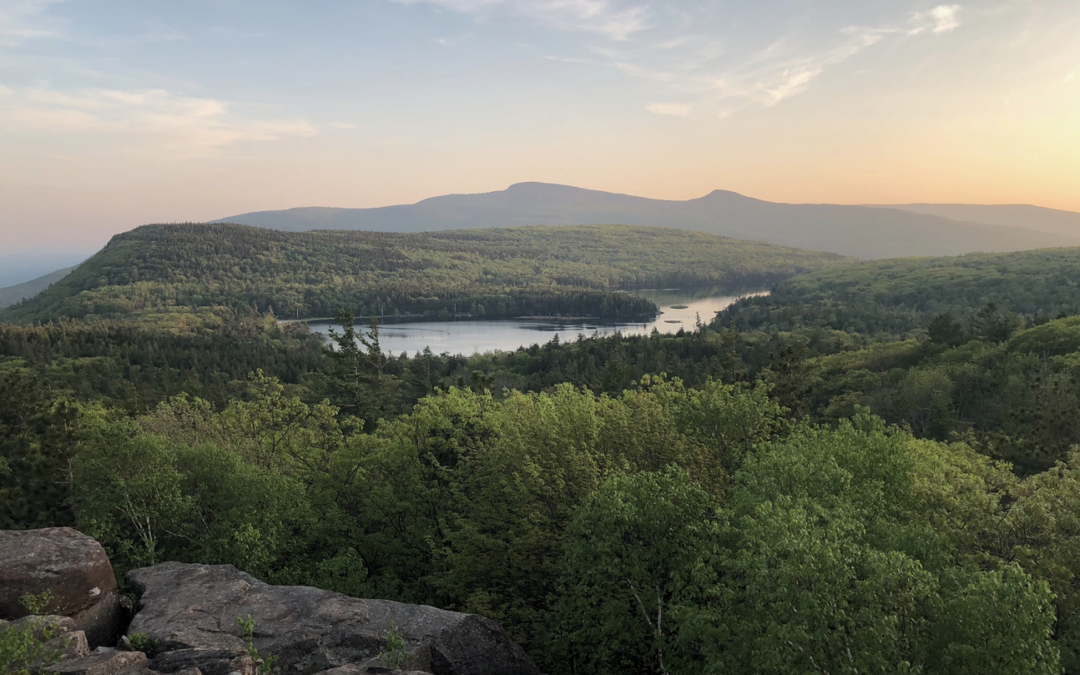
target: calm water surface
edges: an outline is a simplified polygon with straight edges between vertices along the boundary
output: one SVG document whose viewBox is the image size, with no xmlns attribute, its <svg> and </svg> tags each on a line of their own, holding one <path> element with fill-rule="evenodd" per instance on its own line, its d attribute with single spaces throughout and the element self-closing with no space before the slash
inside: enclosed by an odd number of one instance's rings
<svg viewBox="0 0 1080 675">
<path fill-rule="evenodd" d="M 608 335 L 618 331 L 625 335 L 649 334 L 655 328 L 662 333 L 676 333 L 680 328 L 693 329 L 698 316 L 706 324 L 720 311 L 739 298 L 761 293 L 745 293 L 741 295 L 709 295 L 701 298 L 676 289 L 653 291 L 637 291 L 637 295 L 648 297 L 660 307 L 661 313 L 651 322 L 634 323 L 529 321 L 513 319 L 446 321 L 411 321 L 395 322 L 388 318 L 380 325 L 380 339 L 384 352 L 399 354 L 404 351 L 413 354 L 429 346 L 434 353 L 470 354 L 494 351 L 513 351 L 520 347 L 546 343 L 556 335 L 563 342 L 576 339 L 578 335 Z M 308 321 L 311 330 L 325 335 L 332 323 Z M 673 305 L 686 307 L 677 309 Z"/>
</svg>

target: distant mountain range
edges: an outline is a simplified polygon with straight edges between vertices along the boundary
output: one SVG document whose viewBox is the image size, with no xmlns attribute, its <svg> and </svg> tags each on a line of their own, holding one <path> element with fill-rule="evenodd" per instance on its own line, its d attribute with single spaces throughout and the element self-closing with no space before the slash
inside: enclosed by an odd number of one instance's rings
<svg viewBox="0 0 1080 675">
<path fill-rule="evenodd" d="M 15 304 L 24 299 L 36 296 L 57 281 L 63 278 L 78 266 L 65 268 L 23 283 L 0 289 L 0 308 L 6 307 Z"/>
<path fill-rule="evenodd" d="M 1025 228 L 1051 234 L 1072 237 L 1080 236 L 1080 213 L 1053 209 L 1029 205 L 976 205 L 954 204 L 907 204 L 881 208 L 896 208 L 918 213 L 983 224 Z"/>
<path fill-rule="evenodd" d="M 450 195 L 426 199 L 415 204 L 363 209 L 311 207 L 241 214 L 216 220 L 287 231 L 324 229 L 411 232 L 524 225 L 621 224 L 670 227 L 871 259 L 895 257 L 952 255 L 978 251 L 1012 251 L 1048 247 L 1080 245 L 1080 214 L 1021 206 L 912 205 L 893 207 L 773 203 L 719 190 L 700 198 L 683 201 L 661 200 L 536 182 L 515 184 L 503 191 L 469 195 Z"/>
</svg>

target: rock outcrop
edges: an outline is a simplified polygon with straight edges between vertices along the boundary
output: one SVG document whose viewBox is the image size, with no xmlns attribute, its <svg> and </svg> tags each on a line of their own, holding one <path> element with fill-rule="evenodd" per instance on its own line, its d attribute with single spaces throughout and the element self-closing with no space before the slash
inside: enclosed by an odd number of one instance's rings
<svg viewBox="0 0 1080 675">
<path fill-rule="evenodd" d="M 283 673 L 356 672 L 390 672 L 378 658 L 387 650 L 387 637 L 393 629 L 403 638 L 409 656 L 405 668 L 440 675 L 540 675 L 537 668 L 521 648 L 511 640 L 497 623 L 479 616 L 381 600 L 363 600 L 313 588 L 268 585 L 228 565 L 197 565 L 172 562 L 130 572 L 126 579 L 139 596 L 138 609 L 129 632 L 144 633 L 157 643 L 151 667 L 164 673 L 197 666 L 204 675 L 255 673 L 237 619 L 250 616 L 255 622 L 253 643 L 261 657 L 277 657 L 276 669 Z"/>
<path fill-rule="evenodd" d="M 541 675 L 531 660 L 497 623 L 480 616 L 382 600 L 358 599 L 309 587 L 268 585 L 229 565 L 202 565 L 171 562 L 129 572 L 127 582 L 139 597 L 137 614 L 131 601 L 118 592 L 111 562 L 98 542 L 68 527 L 0 532 L 0 631 L 19 631 L 22 651 L 14 657 L 0 654 L 0 670 L 27 668 L 32 672 L 65 675 L 260 675 L 267 672 L 294 675 Z M 20 599 L 27 594 L 40 598 L 47 593 L 50 602 L 33 610 L 46 616 L 30 616 Z M 250 653 L 240 618 L 254 622 L 251 639 L 257 653 Z"/>
<path fill-rule="evenodd" d="M 50 528 L 24 531 L 5 531 L 0 534 L 0 617 L 16 618 L 30 614 L 20 603 L 20 598 L 26 594 L 37 596 L 48 593 L 52 598 L 45 610 L 53 614 L 71 616 L 93 606 L 117 587 L 113 569 L 105 551 L 97 541 L 70 528 Z"/>
<path fill-rule="evenodd" d="M 19 602 L 24 595 L 40 597 L 47 594 L 51 599 L 41 612 L 73 618 L 77 630 L 83 631 L 91 648 L 107 644 L 114 644 L 130 617 L 131 604 L 116 591 L 116 579 L 106 552 L 96 540 L 70 528 L 48 528 L 36 530 L 0 532 L 0 619 L 16 619 L 27 615 L 30 611 Z"/>
</svg>

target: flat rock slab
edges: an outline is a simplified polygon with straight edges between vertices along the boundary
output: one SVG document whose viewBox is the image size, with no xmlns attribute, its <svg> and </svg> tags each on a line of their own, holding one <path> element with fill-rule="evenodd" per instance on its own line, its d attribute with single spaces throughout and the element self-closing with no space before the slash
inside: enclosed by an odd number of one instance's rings
<svg viewBox="0 0 1080 675">
<path fill-rule="evenodd" d="M 51 614 L 71 616 L 90 608 L 117 588 L 113 569 L 105 551 L 97 541 L 70 528 L 48 528 L 22 531 L 0 530 L 0 618 L 13 619 L 31 613 L 20 604 L 20 598 L 25 594 L 38 596 L 44 593 L 51 593 L 52 599 L 44 611 Z"/>
<path fill-rule="evenodd" d="M 150 667 L 163 672 L 175 672 L 183 667 L 199 667 L 205 675 L 226 675 L 234 670 L 244 673 L 246 669 L 232 668 L 248 655 L 237 619 L 250 615 L 255 622 L 254 644 L 262 658 L 278 656 L 276 670 L 285 673 L 309 674 L 376 659 L 387 647 L 387 634 L 392 624 L 404 639 L 409 652 L 415 656 L 408 668 L 437 675 L 541 675 L 524 651 L 509 638 L 498 623 L 480 616 L 382 600 L 363 600 L 309 587 L 268 585 L 228 565 L 200 565 L 171 562 L 130 572 L 126 579 L 139 596 L 138 611 L 128 632 L 145 633 L 156 642 L 158 651 Z"/>
<path fill-rule="evenodd" d="M 132 652 L 114 651 L 91 655 L 62 662 L 49 667 L 48 671 L 57 675 L 128 675 L 147 668 L 147 657 L 141 652 Z"/>
</svg>

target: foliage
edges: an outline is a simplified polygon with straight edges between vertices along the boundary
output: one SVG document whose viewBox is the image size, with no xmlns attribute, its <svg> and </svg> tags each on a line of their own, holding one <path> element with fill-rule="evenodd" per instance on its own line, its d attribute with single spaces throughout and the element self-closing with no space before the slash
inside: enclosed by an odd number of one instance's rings
<svg viewBox="0 0 1080 675">
<path fill-rule="evenodd" d="M 51 594 L 45 593 L 38 596 L 27 594 L 20 597 L 20 603 L 31 616 L 19 626 L 0 625 L 0 672 L 12 675 L 30 675 L 31 671 L 38 672 L 36 666 L 47 663 L 56 658 L 56 653 L 46 647 L 46 643 L 57 636 L 56 628 L 46 617 L 34 616 L 44 610 L 51 601 Z"/>
<path fill-rule="evenodd" d="M 357 330 L 356 308 L 340 312 L 332 349 L 304 331 L 242 309 L 178 310 L 154 321 L 64 321 L 42 326 L 0 326 L 0 513 L 5 529 L 73 524 L 103 542 L 117 571 L 165 560 L 232 564 L 270 583 L 309 584 L 360 597 L 386 598 L 478 613 L 496 620 L 551 673 L 1056 673 L 1080 668 L 1080 417 L 1080 318 L 1048 318 L 1072 303 L 1073 287 L 1044 281 L 1069 275 L 1075 251 L 1056 251 L 875 263 L 780 282 L 771 298 L 743 301 L 711 323 L 674 335 L 588 337 L 478 356 L 383 354 L 376 322 Z M 423 271 L 488 269 L 461 292 L 513 283 L 523 264 L 513 245 L 539 259 L 533 273 L 559 289 L 591 289 L 607 271 L 641 265 L 641 278 L 668 268 L 628 256 L 605 264 L 561 248 L 589 241 L 606 245 L 621 229 L 526 229 L 433 235 L 403 240 L 358 232 L 352 262 L 367 260 L 375 279 L 412 279 L 397 298 L 412 298 Z M 305 269 L 331 256 L 310 258 L 271 232 L 269 250 L 235 235 L 190 286 L 228 296 L 206 279 L 242 284 L 270 269 Z M 151 230 L 113 241 L 102 260 L 138 260 L 137 272 L 176 280 L 181 272 L 154 237 L 203 252 L 183 228 Z M 406 658 L 405 643 L 391 625 L 384 659 Z M 224 259 L 251 252 L 249 271 L 222 272 Z M 238 620 L 255 660 L 253 620 Z M 594 267 L 568 282 L 560 275 L 584 261 Z M 153 310 L 157 281 L 147 283 L 147 306 Z M 122 282 L 127 270 L 101 271 Z M 407 257 L 422 250 L 431 264 Z"/>
<path fill-rule="evenodd" d="M 210 316 L 174 315 L 182 323 L 151 327 L 141 326 L 128 322 L 106 321 L 85 322 L 65 321 L 42 325 L 19 326 L 0 323 L 0 377 L 13 377 L 18 375 L 44 389 L 68 391 L 72 400 L 104 400 L 135 414 L 146 412 L 160 401 L 182 393 L 203 398 L 221 407 L 242 394 L 248 373 L 261 369 L 294 386 L 309 380 L 314 373 L 323 370 L 322 340 L 300 327 L 279 326 L 273 321 L 243 313 L 223 311 Z M 0 395 L 26 385 L 8 381 L 0 390 Z M 193 318 L 193 323 L 183 323 L 184 318 Z"/>
<path fill-rule="evenodd" d="M 280 657 L 276 655 L 262 658 L 254 644 L 254 632 L 256 623 L 250 614 L 246 617 L 238 617 L 237 622 L 242 631 L 242 636 L 245 643 L 247 652 L 256 668 L 256 675 L 268 675 L 272 672 L 273 667 Z"/>
<path fill-rule="evenodd" d="M 565 547 L 564 582 L 558 614 L 567 630 L 566 658 L 573 672 L 616 673 L 643 672 L 671 672 L 665 661 L 678 656 L 676 637 L 684 605 L 694 602 L 697 571 L 710 556 L 716 527 L 710 495 L 693 482 L 685 471 L 670 468 L 661 473 L 646 472 L 611 476 L 600 488 L 592 501 L 579 510 L 569 529 Z"/>
<path fill-rule="evenodd" d="M 389 668 L 393 670 L 401 670 L 413 659 L 413 655 L 408 651 L 406 643 L 404 639 L 393 622 L 391 622 L 385 633 L 387 644 L 386 650 L 380 653 L 378 658 Z"/>
<path fill-rule="evenodd" d="M 940 258 L 908 258 L 870 262 L 827 269 L 778 283 L 770 295 L 743 299 L 720 316 L 718 325 L 745 330 L 791 331 L 812 328 L 824 328 L 875 337 L 891 335 L 907 336 L 939 320 L 934 332 L 947 343 L 958 341 L 955 327 L 944 325 L 940 315 L 948 315 L 980 337 L 998 342 L 1006 338 L 1021 316 L 1038 324 L 1052 317 L 1080 313 L 1080 287 L 1073 281 L 1080 272 L 1080 248 L 1063 248 L 991 254 L 982 253 Z"/>
<path fill-rule="evenodd" d="M 0 319 L 8 321 L 46 321 L 61 318 L 152 316 L 164 321 L 180 308 L 253 308 L 287 318 L 328 317 L 344 306 L 361 315 L 399 315 L 512 317 L 521 315 L 638 316 L 655 313 L 652 302 L 616 291 L 621 288 L 713 283 L 765 284 L 795 274 L 848 261 L 839 256 L 672 229 L 606 225 L 465 230 L 408 234 L 365 232 L 279 232 L 238 225 L 187 225 L 148 225 L 116 236 L 104 249 L 39 296 L 0 311 Z"/>
<path fill-rule="evenodd" d="M 142 632 L 134 632 L 123 637 L 122 644 L 131 651 L 138 651 L 143 653 L 149 658 L 153 658 L 157 650 L 158 645 L 158 641 L 150 637 L 149 634 Z"/>
</svg>

